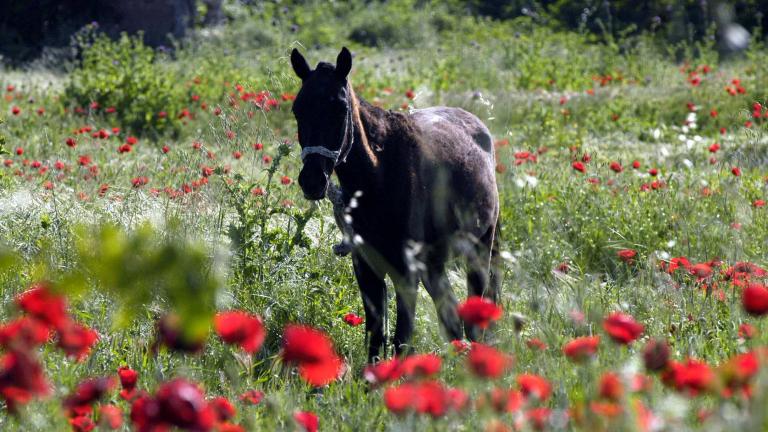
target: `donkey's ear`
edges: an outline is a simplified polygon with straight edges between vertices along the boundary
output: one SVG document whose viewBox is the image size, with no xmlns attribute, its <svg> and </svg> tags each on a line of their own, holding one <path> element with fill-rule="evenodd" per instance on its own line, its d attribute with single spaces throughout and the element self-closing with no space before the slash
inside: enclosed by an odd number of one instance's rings
<svg viewBox="0 0 768 432">
<path fill-rule="evenodd" d="M 311 71 L 310 67 L 303 55 L 297 50 L 299 49 L 294 48 L 291 53 L 291 63 L 295 73 L 300 79 L 305 80 L 309 75 Z"/>
<path fill-rule="evenodd" d="M 352 64 L 352 56 L 350 51 L 346 47 L 342 47 L 341 51 L 337 57 L 335 71 L 336 75 L 341 79 L 346 79 L 348 75 L 351 70 Z"/>
</svg>

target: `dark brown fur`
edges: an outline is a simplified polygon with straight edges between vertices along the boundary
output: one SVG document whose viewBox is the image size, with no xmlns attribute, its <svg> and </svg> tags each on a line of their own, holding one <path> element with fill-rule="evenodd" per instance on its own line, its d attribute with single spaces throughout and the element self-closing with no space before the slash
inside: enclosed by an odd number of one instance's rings
<svg viewBox="0 0 768 432">
<path fill-rule="evenodd" d="M 456 309 L 457 302 L 446 278 L 444 267 L 451 250 L 457 250 L 468 259 L 468 286 L 470 295 L 483 295 L 498 301 L 498 284 L 489 282 L 489 265 L 497 232 L 498 204 L 491 139 L 488 129 L 474 116 L 457 108 L 432 108 L 407 114 L 383 110 L 357 98 L 346 78 L 352 63 L 350 53 L 343 48 L 335 67 L 323 62 L 312 72 L 297 50 L 292 55 L 292 63 L 303 84 L 294 105 L 302 147 L 322 146 L 335 151 L 348 152 L 345 160 L 334 161 L 322 155 L 308 155 L 298 181 L 308 198 L 321 199 L 325 194 L 331 172 L 336 172 L 351 219 L 351 231 L 355 234 L 353 262 L 366 313 L 366 327 L 369 338 L 369 361 L 378 356 L 385 345 L 383 329 L 387 309 L 384 276 L 389 275 L 396 288 L 397 314 L 394 342 L 396 352 L 407 350 L 412 336 L 417 286 L 420 278 L 434 301 L 442 324 L 450 339 L 462 338 L 461 324 Z M 344 133 L 349 111 L 354 140 L 347 139 Z M 465 325 L 466 335 L 473 340 L 479 337 L 478 329 Z"/>
</svg>

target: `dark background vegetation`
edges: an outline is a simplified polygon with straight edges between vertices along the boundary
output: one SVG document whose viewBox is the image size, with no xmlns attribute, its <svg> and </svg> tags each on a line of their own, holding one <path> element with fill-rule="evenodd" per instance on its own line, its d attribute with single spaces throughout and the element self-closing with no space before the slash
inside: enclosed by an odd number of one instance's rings
<svg viewBox="0 0 768 432">
<path fill-rule="evenodd" d="M 67 47 L 72 34 L 85 25 L 97 21 L 102 30 L 114 37 L 122 31 L 133 33 L 143 30 L 145 42 L 150 46 L 170 45 L 173 40 L 184 36 L 191 28 L 214 24 L 230 18 L 221 8 L 231 3 L 256 12 L 268 7 L 290 10 L 294 5 L 320 2 L 316 0 L 280 0 L 266 1 L 244 0 L 31 0 L 27 1 L 5 0 L 0 17 L 0 53 L 7 62 L 23 62 L 40 56 L 46 48 Z M 595 35 L 597 39 L 613 38 L 646 32 L 653 33 L 663 42 L 696 41 L 712 34 L 722 36 L 712 28 L 721 30 L 731 23 L 737 23 L 751 32 L 768 24 L 768 2 L 761 0 L 718 1 L 714 0 L 511 0 L 450 0 L 438 2 L 425 0 L 416 2 L 419 7 L 427 9 L 438 5 L 449 14 L 470 14 L 497 20 L 508 20 L 526 16 L 541 24 L 560 30 L 575 30 Z M 393 30 L 386 23 L 366 28 L 350 28 L 350 39 L 365 45 L 376 45 Z M 325 0 L 336 8 L 348 3 L 360 7 L 372 1 L 333 2 Z"/>
</svg>

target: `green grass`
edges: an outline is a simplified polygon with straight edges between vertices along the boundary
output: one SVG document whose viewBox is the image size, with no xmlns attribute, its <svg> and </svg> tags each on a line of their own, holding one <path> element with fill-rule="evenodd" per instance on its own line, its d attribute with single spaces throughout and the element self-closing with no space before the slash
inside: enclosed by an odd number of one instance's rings
<svg viewBox="0 0 768 432">
<path fill-rule="evenodd" d="M 301 46 L 311 62 L 334 59 L 342 42 L 356 52 L 351 80 L 363 97 L 389 108 L 443 104 L 465 107 L 486 121 L 496 138 L 510 143 L 498 148 L 504 270 L 502 305 L 506 313 L 496 329 L 498 348 L 515 356 L 513 371 L 494 383 L 476 380 L 440 333 L 431 300 L 420 290 L 414 346 L 418 352 L 436 352 L 445 359 L 439 379 L 466 390 L 475 399 L 492 387 L 510 387 L 519 373 L 537 373 L 551 381 L 555 395 L 544 404 L 560 416 L 570 409 L 587 415 L 573 418 L 562 429 L 636 430 L 632 402 L 639 399 L 671 430 L 699 429 L 698 411 L 712 410 L 706 426 L 714 430 L 765 429 L 761 412 L 768 388 L 764 371 L 756 378 L 752 400 L 727 399 L 710 394 L 691 399 L 664 386 L 656 376 L 648 392 L 628 394 L 622 402 L 628 413 L 613 422 L 588 412 L 601 374 L 611 369 L 627 376 L 644 370 L 639 352 L 648 336 L 666 339 L 678 361 L 690 356 L 715 364 L 768 341 L 768 325 L 742 312 L 739 290 L 722 281 L 723 300 L 699 288 L 690 276 L 672 277 L 659 270 L 659 262 L 681 255 L 697 263 L 720 257 L 728 265 L 742 260 L 768 266 L 768 208 L 751 205 L 756 199 L 767 199 L 765 118 L 746 129 L 753 102 L 766 102 L 766 53 L 759 44 L 740 57 L 721 62 L 712 46 L 703 46 L 691 66 L 707 64 L 713 69 L 696 88 L 649 35 L 609 44 L 594 44 L 582 34 L 556 32 L 524 20 L 500 22 L 450 16 L 443 11 L 410 10 L 404 2 L 374 7 L 349 23 L 333 16 L 335 7 L 294 7 L 287 16 L 270 9 L 244 15 L 229 26 L 181 42 L 174 56 L 157 56 L 136 71 L 102 71 L 116 53 L 92 52 L 99 67 L 62 71 L 0 71 L 0 83 L 17 87 L 0 99 L 1 131 L 12 166 L 0 168 L 0 238 L 20 259 L 0 273 L 0 305 L 4 322 L 17 314 L 12 298 L 37 279 L 48 278 L 70 293 L 73 316 L 100 332 L 101 340 L 82 364 L 68 359 L 50 344 L 40 352 L 54 391 L 51 397 L 28 404 L 18 416 L 0 415 L 2 430 L 66 430 L 61 400 L 82 378 L 114 373 L 124 363 L 140 371 L 139 388 L 151 391 L 161 382 L 180 375 L 200 383 L 209 395 L 237 396 L 250 388 L 265 391 L 267 400 L 256 407 L 238 403 L 236 421 L 248 430 L 294 430 L 292 413 L 299 409 L 317 412 L 321 430 L 471 430 L 486 427 L 497 418 L 509 426 L 518 418 L 479 408 L 433 420 L 423 416 L 395 417 L 386 411 L 380 389 L 372 389 L 360 378 L 365 358 L 363 327 L 346 327 L 341 318 L 347 312 L 363 313 L 349 258 L 336 258 L 330 249 L 338 238 L 329 203 L 311 204 L 303 199 L 295 180 L 301 167 L 289 101 L 267 112 L 239 99 L 238 84 L 245 93 L 267 90 L 276 98 L 299 89 L 286 58 L 291 47 Z M 250 359 L 211 335 L 202 355 L 152 351 L 155 320 L 167 310 L 189 307 L 188 295 L 167 291 L 148 267 L 164 265 L 162 257 L 143 263 L 137 246 L 122 249 L 124 260 L 142 262 L 132 279 L 116 269 L 99 268 L 95 248 L 115 246 L 113 241 L 91 243 L 101 223 L 119 225 L 131 239 L 144 224 L 153 226 L 146 248 L 193 244 L 201 248 L 205 263 L 178 268 L 202 270 L 216 282 L 216 309 L 241 309 L 262 315 L 269 331 L 265 347 Z M 289 321 L 310 324 L 328 332 L 349 368 L 338 382 L 313 391 L 278 360 L 282 330 Z M 602 317 L 616 309 L 630 313 L 646 326 L 643 338 L 628 348 L 612 344 L 601 329 Z M 599 355 L 587 365 L 574 365 L 561 353 L 561 346 L 575 336 L 603 334 Z M 108 76 L 126 72 L 141 81 L 159 77 L 161 93 L 141 90 L 147 104 Z M 98 129 L 124 128 L 118 138 L 98 139 L 72 133 L 86 124 Z M 217 169 L 206 184 L 172 199 L 164 188 L 177 190 L 200 180 L 203 166 Z M 465 297 L 463 268 L 452 261 L 449 274 L 455 291 Z M 688 101 L 698 106 L 698 129 L 682 132 Z M 514 152 L 545 149 L 536 163 L 515 164 Z M 101 87 L 106 97 L 100 109 L 77 114 Z M 114 114 L 102 113 L 118 88 L 124 108 Z M 375 43 L 358 31 L 382 16 Z M 753 340 L 738 338 L 738 325 L 747 322 L 758 328 Z M 748 93 L 731 97 L 723 89 L 736 77 Z M 615 253 L 630 248 L 639 251 L 633 266 L 623 263 Z M 662 189 L 640 190 L 653 181 L 647 169 L 658 168 Z M 571 161 L 590 154 L 585 175 L 571 169 Z M 139 140 L 130 153 L 116 152 L 129 133 Z M 77 162 L 86 153 L 99 170 L 95 176 Z M 525 345 L 534 336 L 549 346 L 539 353 Z M 712 165 L 707 147 L 715 141 L 723 145 Z M 150 184 L 134 189 L 131 178 L 147 176 Z M 563 261 L 571 265 L 568 274 L 552 272 Z M 620 161 L 625 171 L 612 173 L 609 162 Z M 516 330 L 513 316 L 523 315 L 526 325 Z M 600 86 L 597 76 L 623 77 Z M 34 160 L 50 169 L 42 174 L 30 165 Z M 584 322 L 573 321 L 572 311 L 584 312 Z M 391 23 L 412 12 L 402 28 Z M 267 190 L 261 198 L 250 194 L 256 186 Z M 681 133 L 694 140 L 690 148 L 678 138 Z M 284 174 L 295 181 L 287 187 L 279 181 Z M 411 102 L 404 94 L 412 88 L 418 96 Z M 157 110 L 166 109 L 169 117 L 158 120 Z M 64 143 L 71 136 L 78 141 L 74 149 Z M 193 118 L 177 119 L 184 107 Z M 53 167 L 58 159 L 68 166 L 61 171 Z M 124 408 L 129 407 L 114 394 L 109 397 Z M 292 21 L 301 24 L 297 34 L 290 31 Z M 743 171 L 737 178 L 730 171 L 735 165 Z"/>
</svg>

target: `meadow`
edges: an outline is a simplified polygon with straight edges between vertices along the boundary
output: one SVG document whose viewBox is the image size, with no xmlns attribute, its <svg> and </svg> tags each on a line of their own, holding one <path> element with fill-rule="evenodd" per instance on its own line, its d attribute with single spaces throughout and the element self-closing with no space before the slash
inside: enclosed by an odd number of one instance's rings
<svg viewBox="0 0 768 432">
<path fill-rule="evenodd" d="M 457 14 L 446 6 L 415 8 L 412 1 L 352 5 L 337 3 L 284 7 L 269 3 L 232 10 L 235 18 L 229 25 L 199 30 L 169 49 L 151 49 L 129 35 L 114 41 L 100 35 L 95 23 L 74 36 L 69 59 L 43 58 L 23 68 L 0 68 L 0 430 L 216 430 L 387 431 L 640 430 L 766 430 L 768 394 L 767 341 L 768 213 L 768 52 L 758 31 L 746 51 L 724 55 L 711 38 L 670 44 L 649 33 L 611 37 L 554 29 L 527 17 L 499 21 Z M 475 319 L 490 322 L 488 346 L 444 339 L 427 292 L 419 290 L 413 357 L 367 368 L 362 304 L 349 258 L 336 257 L 332 248 L 340 239 L 329 202 L 305 201 L 296 182 L 301 163 L 291 104 L 300 84 L 287 61 L 291 48 L 299 47 L 311 63 L 333 60 L 343 44 L 355 53 L 350 81 L 359 95 L 375 105 L 399 111 L 436 105 L 460 106 L 482 118 L 494 135 L 501 206 L 502 310 L 479 310 Z M 465 269 L 452 261 L 449 276 L 455 293 L 465 300 Z"/>
</svg>

